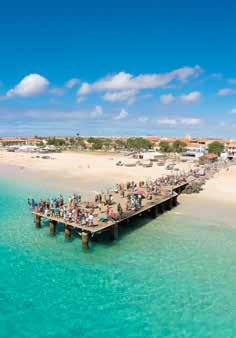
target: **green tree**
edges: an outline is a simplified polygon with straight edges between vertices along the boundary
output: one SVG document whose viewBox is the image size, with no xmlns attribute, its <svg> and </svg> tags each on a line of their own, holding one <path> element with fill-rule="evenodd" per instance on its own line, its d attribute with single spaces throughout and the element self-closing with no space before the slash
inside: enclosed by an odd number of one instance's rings
<svg viewBox="0 0 236 338">
<path fill-rule="evenodd" d="M 139 151 L 143 149 L 144 150 L 151 149 L 153 145 L 152 142 L 141 137 L 138 137 L 134 138 L 129 138 L 127 141 L 127 147 L 130 149 Z"/>
<path fill-rule="evenodd" d="M 115 149 L 126 149 L 127 147 L 127 143 L 126 141 L 121 139 L 117 139 L 116 141 L 115 139 L 115 143 L 114 145 Z"/>
<path fill-rule="evenodd" d="M 38 144 L 39 147 L 43 147 L 44 145 L 44 144 L 41 140 Z"/>
<path fill-rule="evenodd" d="M 103 143 L 101 139 L 97 138 L 95 138 L 93 143 L 92 144 L 92 149 L 97 150 L 101 150 L 103 146 Z"/>
<path fill-rule="evenodd" d="M 68 141 L 69 141 L 69 144 L 73 146 L 74 145 L 76 144 L 76 139 L 74 137 L 70 137 Z"/>
<path fill-rule="evenodd" d="M 76 143 L 77 146 L 84 149 L 86 148 L 86 145 L 83 139 L 81 138 L 77 138 Z"/>
<path fill-rule="evenodd" d="M 104 139 L 101 139 L 103 145 L 102 146 L 102 147 L 107 149 L 111 149 L 113 145 L 113 143 L 112 139 L 106 138 L 102 138 Z"/>
<path fill-rule="evenodd" d="M 53 145 L 57 147 L 65 146 L 66 142 L 65 140 L 60 138 L 50 137 L 49 139 L 48 137 L 47 144 L 49 145 Z"/>
<path fill-rule="evenodd" d="M 106 138 L 99 138 L 92 137 L 88 138 L 87 142 L 91 144 L 92 144 L 92 149 L 95 150 L 100 150 L 104 148 L 109 149 L 111 147 L 112 143 L 112 141 L 110 139 Z"/>
<path fill-rule="evenodd" d="M 177 140 L 173 142 L 172 147 L 173 152 L 182 153 L 185 149 L 187 145 L 186 143 L 180 140 Z"/>
<path fill-rule="evenodd" d="M 213 142 L 208 145 L 208 151 L 209 153 L 213 153 L 219 156 L 223 151 L 224 149 L 224 144 L 220 142 L 216 141 Z"/>
<path fill-rule="evenodd" d="M 159 144 L 160 151 L 165 153 L 173 151 L 172 150 L 172 148 L 170 143 L 166 141 L 161 141 Z"/>
<path fill-rule="evenodd" d="M 93 137 L 89 137 L 87 140 L 87 142 L 91 144 L 95 142 L 95 138 Z"/>
</svg>

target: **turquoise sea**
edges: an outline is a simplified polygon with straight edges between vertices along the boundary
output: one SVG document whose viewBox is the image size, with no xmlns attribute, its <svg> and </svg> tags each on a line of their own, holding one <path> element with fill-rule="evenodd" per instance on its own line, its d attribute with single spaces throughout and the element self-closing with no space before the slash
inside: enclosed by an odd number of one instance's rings
<svg viewBox="0 0 236 338">
<path fill-rule="evenodd" d="M 63 233 L 59 233 L 55 238 L 50 237 L 48 226 L 36 231 L 26 202 L 28 196 L 43 196 L 48 193 L 44 185 L 1 179 L 0 184 L 0 337 L 43 337 L 95 337 L 201 337 L 228 338 L 236 336 L 236 228 L 208 221 L 187 217 L 181 210 L 181 206 L 155 220 L 141 221 L 135 225 L 134 229 L 122 233 L 119 241 L 113 244 L 105 243 L 93 245 L 89 252 L 82 252 L 80 238 L 65 243 Z"/>
</svg>

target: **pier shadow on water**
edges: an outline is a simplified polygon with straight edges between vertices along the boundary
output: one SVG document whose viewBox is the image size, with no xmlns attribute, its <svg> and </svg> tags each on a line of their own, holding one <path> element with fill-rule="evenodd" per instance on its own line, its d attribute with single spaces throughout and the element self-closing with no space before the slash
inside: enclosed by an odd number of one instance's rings
<svg viewBox="0 0 236 338">
<path fill-rule="evenodd" d="M 109 230 L 97 236 L 91 241 L 99 243 L 108 245 L 112 245 L 121 240 L 125 237 L 131 234 L 135 235 L 135 231 L 137 231 L 142 228 L 146 226 L 156 218 L 153 217 L 149 214 L 144 214 L 146 215 L 138 216 L 134 217 L 130 222 L 122 221 L 119 223 L 118 232 L 118 239 L 114 241 L 112 238 L 111 232 Z M 156 217 L 159 218 L 165 215 L 164 214 L 171 212 L 171 210 L 167 210 L 160 214 Z"/>
</svg>

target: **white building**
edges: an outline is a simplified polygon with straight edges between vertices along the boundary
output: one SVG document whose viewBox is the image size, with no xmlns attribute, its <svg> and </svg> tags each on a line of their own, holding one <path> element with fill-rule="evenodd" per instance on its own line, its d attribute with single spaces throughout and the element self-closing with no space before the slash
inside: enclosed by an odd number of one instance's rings
<svg viewBox="0 0 236 338">
<path fill-rule="evenodd" d="M 228 154 L 229 159 L 231 156 L 234 159 L 236 159 L 236 142 L 231 142 L 225 146 L 225 150 Z"/>
<path fill-rule="evenodd" d="M 207 153 L 207 150 L 205 146 L 200 144 L 195 144 L 197 145 L 189 145 L 186 147 L 186 151 L 183 154 L 184 157 L 186 158 L 190 158 L 197 159 L 201 157 L 202 156 Z"/>
</svg>

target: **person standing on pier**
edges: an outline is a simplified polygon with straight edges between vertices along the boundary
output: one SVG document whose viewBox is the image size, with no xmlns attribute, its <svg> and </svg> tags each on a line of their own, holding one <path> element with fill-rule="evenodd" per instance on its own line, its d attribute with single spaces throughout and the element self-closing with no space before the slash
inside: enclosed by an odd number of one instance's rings
<svg viewBox="0 0 236 338">
<path fill-rule="evenodd" d="M 121 218 L 122 218 L 123 212 L 123 210 L 120 203 L 118 203 L 117 207 L 117 211 L 120 217 Z"/>
</svg>

